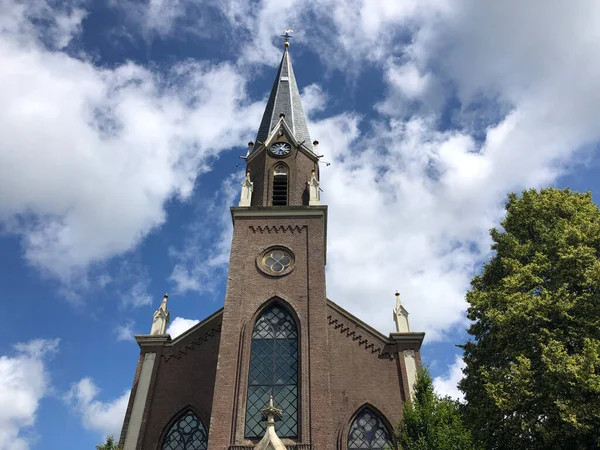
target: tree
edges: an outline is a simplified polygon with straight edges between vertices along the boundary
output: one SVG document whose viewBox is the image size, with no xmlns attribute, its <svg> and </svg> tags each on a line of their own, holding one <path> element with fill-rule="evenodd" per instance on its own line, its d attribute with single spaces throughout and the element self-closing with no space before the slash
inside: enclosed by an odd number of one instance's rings
<svg viewBox="0 0 600 450">
<path fill-rule="evenodd" d="M 109 436 L 104 444 L 98 445 L 96 446 L 96 450 L 120 450 L 120 449 L 112 436 Z"/>
<path fill-rule="evenodd" d="M 476 448 L 471 438 L 471 434 L 463 424 L 458 403 L 449 397 L 441 398 L 434 392 L 433 381 L 427 370 L 421 370 L 414 386 L 414 396 L 412 402 L 405 402 L 403 420 L 400 425 L 397 438 L 400 450 L 470 450 Z"/>
<path fill-rule="evenodd" d="M 506 217 L 502 223 L 503 231 L 492 229 L 491 233 L 495 254 L 472 281 L 472 288 L 467 294 L 468 318 L 473 322 L 468 331 L 472 338 L 464 345 L 465 375 L 459 386 L 465 394 L 467 423 L 488 449 L 583 449 L 600 448 L 600 209 L 593 203 L 591 193 L 581 194 L 567 190 L 546 189 L 524 191 L 521 197 L 511 194 L 506 205 Z"/>
</svg>

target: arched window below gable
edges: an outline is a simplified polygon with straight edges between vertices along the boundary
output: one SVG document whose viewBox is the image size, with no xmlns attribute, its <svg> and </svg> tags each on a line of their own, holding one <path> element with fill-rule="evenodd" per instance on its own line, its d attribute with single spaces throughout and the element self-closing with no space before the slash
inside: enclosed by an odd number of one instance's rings
<svg viewBox="0 0 600 450">
<path fill-rule="evenodd" d="M 177 419 L 170 428 L 163 441 L 162 450 L 206 450 L 208 442 L 208 435 L 204 426 L 195 413 L 190 410 L 188 410 Z"/>
<path fill-rule="evenodd" d="M 384 422 L 378 414 L 368 407 L 364 407 L 356 416 L 350 427 L 348 435 L 348 450 L 363 450 L 367 449 L 374 450 L 384 450 L 392 447 L 391 434 Z"/>
<path fill-rule="evenodd" d="M 254 325 L 252 336 L 246 410 L 245 438 L 257 438 L 263 436 L 265 431 L 265 424 L 263 420 L 261 410 L 268 405 L 269 397 L 273 396 L 275 407 L 281 409 L 283 413 L 281 421 L 277 424 L 277 433 L 279 437 L 292 438 L 297 437 L 298 419 L 298 336 L 296 324 L 289 312 L 277 303 L 269 307 L 263 312 Z"/>
</svg>

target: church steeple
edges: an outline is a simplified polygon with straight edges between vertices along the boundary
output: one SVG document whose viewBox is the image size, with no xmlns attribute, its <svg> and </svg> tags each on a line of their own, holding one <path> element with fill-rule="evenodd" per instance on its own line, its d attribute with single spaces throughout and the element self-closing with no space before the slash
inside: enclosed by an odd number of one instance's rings
<svg viewBox="0 0 600 450">
<path fill-rule="evenodd" d="M 255 143 L 250 142 L 246 159 L 247 171 L 241 192 L 239 207 L 281 207 L 320 206 L 319 157 L 316 153 L 317 141 L 311 142 L 304 112 L 289 53 L 289 36 L 286 31 L 285 48 L 257 135 Z"/>
<path fill-rule="evenodd" d="M 264 144 L 281 118 L 284 121 L 298 143 L 300 143 L 309 150 L 313 150 L 303 108 L 301 102 L 299 91 L 292 66 L 288 45 L 286 45 L 282 58 L 266 107 L 258 132 L 256 139 L 256 145 Z"/>
</svg>

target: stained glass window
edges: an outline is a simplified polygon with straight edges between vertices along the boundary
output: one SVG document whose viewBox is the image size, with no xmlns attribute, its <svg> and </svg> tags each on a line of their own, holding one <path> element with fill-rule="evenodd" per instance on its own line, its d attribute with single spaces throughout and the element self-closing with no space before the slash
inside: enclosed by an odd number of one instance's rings
<svg viewBox="0 0 600 450">
<path fill-rule="evenodd" d="M 391 447 L 392 444 L 389 431 L 379 416 L 368 408 L 363 408 L 356 417 L 351 426 L 348 437 L 348 450 L 363 450 L 367 449 L 376 450 L 383 450 Z"/>
<path fill-rule="evenodd" d="M 266 270 L 268 272 L 275 275 L 283 274 L 292 264 L 292 256 L 286 251 L 282 249 L 278 248 L 268 252 L 263 256 L 262 261 L 263 266 Z"/>
<path fill-rule="evenodd" d="M 253 330 L 251 348 L 248 392 L 246 410 L 246 423 L 245 434 L 246 438 L 255 438 L 263 436 L 265 431 L 265 423 L 262 418 L 261 410 L 268 405 L 269 396 L 273 396 L 275 406 L 283 411 L 282 419 L 277 426 L 277 434 L 281 437 L 293 438 L 297 436 L 298 384 L 298 338 L 296 325 L 289 313 L 279 305 L 274 305 L 266 310 L 257 321 Z"/>
<path fill-rule="evenodd" d="M 172 425 L 163 442 L 162 450 L 206 450 L 207 446 L 208 438 L 206 430 L 199 418 L 191 411 L 187 411 Z"/>
</svg>

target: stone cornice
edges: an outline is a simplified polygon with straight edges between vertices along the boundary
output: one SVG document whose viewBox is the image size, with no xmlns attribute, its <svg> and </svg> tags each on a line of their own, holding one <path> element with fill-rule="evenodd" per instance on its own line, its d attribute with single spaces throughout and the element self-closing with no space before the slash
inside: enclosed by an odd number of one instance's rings
<svg viewBox="0 0 600 450">
<path fill-rule="evenodd" d="M 142 350 L 148 350 L 153 347 L 162 347 L 167 343 L 171 341 L 171 337 L 167 334 L 163 335 L 136 335 L 135 338 L 138 344 Z"/>
<path fill-rule="evenodd" d="M 404 333 L 390 333 L 389 339 L 391 344 L 396 346 L 397 351 L 412 350 L 419 351 L 425 336 L 425 332 L 406 332 Z"/>
<path fill-rule="evenodd" d="M 310 217 L 314 216 L 318 217 L 323 216 L 326 220 L 327 216 L 327 205 L 320 205 L 316 206 L 264 206 L 242 207 L 230 207 L 233 222 L 235 223 L 235 219 L 239 217 Z"/>
</svg>

